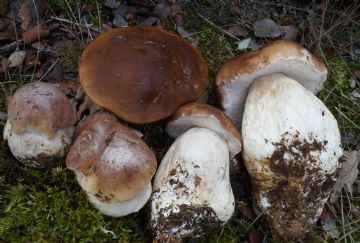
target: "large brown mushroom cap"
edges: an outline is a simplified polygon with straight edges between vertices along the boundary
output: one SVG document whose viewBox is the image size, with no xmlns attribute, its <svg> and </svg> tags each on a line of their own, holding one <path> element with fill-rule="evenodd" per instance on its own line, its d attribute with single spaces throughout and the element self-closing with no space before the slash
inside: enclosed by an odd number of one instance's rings
<svg viewBox="0 0 360 243">
<path fill-rule="evenodd" d="M 52 138 L 58 130 L 72 126 L 76 121 L 76 117 L 75 110 L 62 90 L 49 83 L 39 82 L 35 82 L 23 86 L 16 91 L 10 99 L 8 106 L 8 119 L 11 121 L 12 133 L 23 133 L 30 127 L 36 131 L 45 134 L 49 137 Z"/>
<path fill-rule="evenodd" d="M 132 131 L 118 122 L 114 116 L 106 112 L 101 112 L 89 117 L 81 123 L 76 132 L 74 144 L 70 150 L 66 162 L 68 167 L 76 172 L 82 178 L 80 184 L 87 193 L 96 197 L 103 202 L 116 202 L 129 200 L 133 198 L 149 184 L 156 169 L 156 159 L 154 154 L 144 142 Z"/>
<path fill-rule="evenodd" d="M 149 26 L 137 26 L 131 27 L 114 29 L 102 35 L 92 42 L 84 51 L 82 55 L 79 71 L 80 80 L 86 94 L 98 105 L 112 112 L 121 118 L 129 122 L 140 124 L 156 121 L 167 117 L 174 113 L 179 106 L 196 100 L 202 95 L 206 87 L 206 82 L 208 78 L 208 70 L 205 62 L 198 51 L 190 44 L 178 36 L 157 28 Z"/>
</svg>

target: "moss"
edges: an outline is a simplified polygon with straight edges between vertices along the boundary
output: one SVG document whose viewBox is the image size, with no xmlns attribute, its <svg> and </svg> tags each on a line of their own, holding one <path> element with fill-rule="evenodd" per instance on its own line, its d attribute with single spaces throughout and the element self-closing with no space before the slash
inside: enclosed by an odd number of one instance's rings
<svg viewBox="0 0 360 243">
<path fill-rule="evenodd" d="M 231 41 L 223 35 L 219 34 L 212 29 L 207 28 L 202 30 L 199 34 L 199 42 L 198 47 L 205 60 L 207 64 L 209 69 L 210 75 L 215 75 L 220 66 L 227 61 L 232 58 L 236 55 L 236 47 L 235 42 Z"/>
<path fill-rule="evenodd" d="M 144 238 L 134 232 L 135 224 L 134 220 L 130 217 L 125 217 L 117 219 L 109 219 L 100 214 L 88 201 L 85 194 L 78 185 L 72 173 L 66 169 L 62 168 L 55 168 L 43 171 L 23 167 L 19 165 L 18 178 L 10 184 L 0 183 L 0 226 L 0 239 L 19 242 L 42 241 L 95 241 L 100 241 L 116 239 L 125 242 L 131 242 L 144 241 Z M 2 175 L 0 181 L 5 182 L 7 179 Z"/>
<path fill-rule="evenodd" d="M 342 134 L 346 134 L 350 132 L 359 138 L 360 138 L 360 99 L 354 101 L 349 98 L 349 93 L 353 90 L 350 86 L 351 71 L 354 71 L 354 69 L 359 68 L 356 64 L 347 63 L 342 59 L 337 58 L 329 59 L 328 66 L 329 73 L 327 81 L 324 88 L 319 95 L 320 98 L 334 115 L 337 120 Z"/>
</svg>

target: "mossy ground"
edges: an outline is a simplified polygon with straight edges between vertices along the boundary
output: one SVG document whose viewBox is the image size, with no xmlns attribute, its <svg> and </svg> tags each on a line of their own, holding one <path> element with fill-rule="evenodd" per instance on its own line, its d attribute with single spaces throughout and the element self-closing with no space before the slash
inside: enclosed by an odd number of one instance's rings
<svg viewBox="0 0 360 243">
<path fill-rule="evenodd" d="M 123 242 L 152 242 L 152 236 L 146 227 L 147 221 L 147 207 L 143 209 L 137 214 L 115 219 L 103 216 L 88 202 L 85 194 L 78 185 L 74 175 L 65 166 L 44 170 L 39 170 L 25 167 L 14 159 L 4 141 L 1 140 L 0 149 L 0 240 L 19 242 L 57 242 L 61 241 L 86 242 L 118 241 Z M 229 15 L 222 19 L 210 17 L 227 11 L 230 5 L 230 1 L 218 1 L 210 8 L 206 1 L 198 1 L 196 9 L 188 10 L 186 29 L 192 29 L 199 41 L 198 46 L 209 67 L 210 78 L 208 87 L 210 92 L 211 103 L 216 103 L 216 94 L 214 87 L 215 74 L 222 63 L 240 53 L 236 48 L 236 40 L 225 35 L 218 29 L 206 22 L 202 21 L 197 13 L 199 12 L 221 27 L 229 21 Z M 342 134 L 352 133 L 356 138 L 360 139 L 360 100 L 352 101 L 348 95 L 352 89 L 349 82 L 351 72 L 360 69 L 360 64 L 330 53 L 326 55 L 329 72 L 329 77 L 325 87 L 319 96 L 337 118 Z M 267 240 L 271 239 L 267 230 L 260 228 L 260 225 L 245 219 L 238 211 L 230 222 L 213 234 L 200 237 L 196 242 L 244 242 L 249 232 L 254 229 L 267 235 Z M 144 133 L 148 135 L 148 141 L 156 153 L 159 162 L 164 155 L 172 140 L 163 132 L 164 123 L 159 123 L 152 126 L 137 127 Z M 6 96 L 11 94 L 21 85 L 32 80 L 32 77 L 21 72 L 21 74 L 4 77 L 5 81 L 1 84 L 0 111 L 6 113 Z M 331 238 L 318 226 L 310 235 L 313 242 L 331 242 Z M 65 66 L 74 61 L 74 51 L 68 55 L 64 54 L 61 61 Z M 360 241 L 360 233 L 355 231 L 348 236 L 349 242 Z M 358 184 L 354 191 L 354 197 L 360 207 L 360 189 Z M 49 4 L 54 8 L 62 7 L 63 1 L 53 0 Z M 317 46 L 311 42 L 307 47 L 320 54 Z M 77 1 L 68 1 L 71 6 L 79 6 Z M 250 198 L 243 199 L 250 203 Z M 96 16 L 93 21 L 98 21 Z"/>
</svg>

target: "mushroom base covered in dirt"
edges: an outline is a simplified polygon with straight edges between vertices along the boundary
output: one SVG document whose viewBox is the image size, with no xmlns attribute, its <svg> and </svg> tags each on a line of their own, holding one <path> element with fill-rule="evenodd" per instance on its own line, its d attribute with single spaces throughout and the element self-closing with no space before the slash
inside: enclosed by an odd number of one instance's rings
<svg viewBox="0 0 360 243">
<path fill-rule="evenodd" d="M 272 74 L 256 79 L 250 88 L 246 103 L 242 126 L 243 138 L 243 155 L 246 166 L 252 178 L 253 201 L 258 213 L 262 214 L 276 237 L 280 238 L 286 241 L 303 238 L 319 217 L 334 185 L 336 178 L 336 173 L 339 165 L 338 160 L 342 153 L 339 130 L 336 120 L 323 103 L 314 95 L 297 82 L 282 74 Z"/>
</svg>

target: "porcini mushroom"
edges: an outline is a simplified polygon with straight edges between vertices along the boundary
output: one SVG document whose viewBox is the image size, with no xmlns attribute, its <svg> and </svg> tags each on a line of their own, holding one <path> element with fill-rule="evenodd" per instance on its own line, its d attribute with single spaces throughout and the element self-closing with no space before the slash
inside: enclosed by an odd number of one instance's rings
<svg viewBox="0 0 360 243">
<path fill-rule="evenodd" d="M 216 76 L 216 83 L 222 106 L 225 110 L 225 114 L 233 121 L 239 130 L 241 127 L 242 117 L 245 105 L 248 88 L 255 79 L 262 76 L 275 73 L 282 73 L 297 81 L 310 91 L 316 93 L 321 90 L 326 79 L 327 71 L 326 66 L 303 47 L 289 40 L 278 40 L 266 46 L 260 50 L 244 54 L 237 57 L 222 65 Z"/>
<path fill-rule="evenodd" d="M 296 81 L 282 74 L 272 74 L 256 79 L 250 87 L 246 102 L 242 125 L 243 145 L 243 159 L 252 179 L 253 203 L 258 212 L 262 214 L 275 236 L 287 242 L 296 239 L 302 239 L 308 230 L 312 227 L 319 217 L 335 182 L 338 165 L 338 160 L 342 153 L 340 141 L 340 135 L 337 122 L 325 105 L 314 95 Z"/>
<path fill-rule="evenodd" d="M 104 214 L 115 217 L 123 216 L 140 210 L 147 202 L 151 194 L 151 179 L 155 172 L 156 168 L 156 159 L 154 154 L 137 134 L 117 121 L 116 117 L 106 112 L 99 112 L 89 117 L 79 124 L 75 136 L 75 141 L 68 154 L 66 161 L 67 167 L 75 172 L 80 186 L 84 189 L 88 196 L 90 201 Z"/>
<path fill-rule="evenodd" d="M 171 146 L 162 161 L 156 174 L 153 186 L 154 190 L 151 200 L 151 215 L 150 224 L 158 239 L 166 240 L 191 236 L 195 237 L 215 230 L 227 222 L 234 212 L 234 198 L 230 184 L 229 171 L 229 153 L 233 156 L 241 151 L 241 142 L 240 135 L 232 123 L 222 112 L 211 106 L 202 104 L 189 104 L 179 109 L 172 120 L 168 125 L 167 130 L 170 135 L 177 138 Z"/>
<path fill-rule="evenodd" d="M 110 111 L 123 120 L 133 123 L 142 124 L 157 121 L 173 114 L 179 106 L 197 100 L 205 91 L 208 74 L 206 63 L 197 50 L 189 43 L 178 36 L 164 30 L 149 26 L 136 26 L 132 27 L 114 29 L 105 33 L 89 44 L 82 54 L 79 69 L 79 75 L 82 87 L 86 93 L 94 103 Z"/>
<path fill-rule="evenodd" d="M 41 82 L 35 82 L 23 86 L 16 91 L 9 101 L 8 108 L 8 120 L 4 129 L 4 139 L 8 141 L 8 144 L 14 156 L 20 161 L 26 165 L 39 168 L 55 166 L 62 162 L 61 158 L 65 156 L 71 144 L 76 120 L 75 110 L 66 96 L 61 90 L 52 84 Z"/>
</svg>

